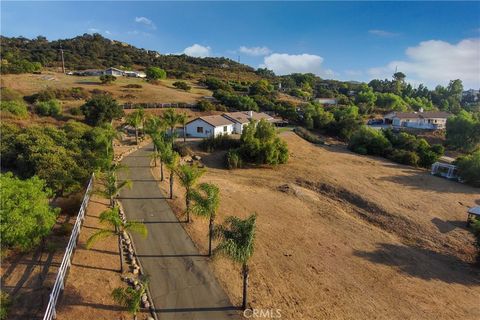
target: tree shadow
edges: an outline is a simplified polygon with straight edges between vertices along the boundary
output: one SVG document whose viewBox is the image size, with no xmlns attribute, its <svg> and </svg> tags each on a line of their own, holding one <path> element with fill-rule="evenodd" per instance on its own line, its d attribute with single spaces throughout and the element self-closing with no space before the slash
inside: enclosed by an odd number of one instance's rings
<svg viewBox="0 0 480 320">
<path fill-rule="evenodd" d="M 466 221 L 456 220 L 450 220 L 444 221 L 438 218 L 433 218 L 431 221 L 437 228 L 441 233 L 448 233 L 452 231 L 457 228 L 464 229 L 462 230 L 467 230 L 466 223 Z"/>
<path fill-rule="evenodd" d="M 204 307 L 182 308 L 171 308 L 155 309 L 156 314 L 157 313 L 167 313 L 186 312 L 198 312 L 227 311 L 235 311 L 242 310 L 242 308 L 241 307 L 233 306 L 226 306 L 224 307 Z"/>
<path fill-rule="evenodd" d="M 83 265 L 75 263 L 70 264 L 72 265 L 81 268 L 91 269 L 96 270 L 110 271 L 114 272 L 118 272 L 120 270 L 118 269 L 108 268 L 93 266 Z"/>
<path fill-rule="evenodd" d="M 401 272 L 420 279 L 427 280 L 437 280 L 452 284 L 460 284 L 470 286 L 476 286 L 480 285 L 480 269 L 472 265 L 466 263 L 451 255 L 439 253 L 431 250 L 412 246 L 398 245 L 381 243 L 378 249 L 370 252 L 355 250 L 354 255 L 365 259 L 377 264 L 381 264 L 398 268 Z"/>
</svg>

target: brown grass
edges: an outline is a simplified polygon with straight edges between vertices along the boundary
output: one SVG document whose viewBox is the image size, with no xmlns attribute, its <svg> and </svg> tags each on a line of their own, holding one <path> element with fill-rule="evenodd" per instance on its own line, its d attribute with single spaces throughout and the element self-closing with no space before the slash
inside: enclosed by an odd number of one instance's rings
<svg viewBox="0 0 480 320">
<path fill-rule="evenodd" d="M 379 158 L 361 156 L 348 152 L 344 146 L 319 147 L 306 142 L 293 133 L 285 133 L 281 136 L 287 141 L 290 151 L 290 160 L 288 164 L 274 168 L 245 169 L 228 171 L 221 167 L 222 155 L 201 153 L 209 170 L 201 181 L 215 183 L 221 188 L 221 203 L 217 222 L 221 222 L 227 214 L 245 217 L 253 212 L 258 214 L 258 229 L 255 254 L 251 262 L 251 305 L 255 308 L 280 309 L 284 319 L 479 319 L 480 275 L 478 268 L 470 267 L 476 252 L 473 235 L 465 229 L 466 207 L 480 203 L 479 189 L 433 177 L 427 171 L 395 164 Z M 241 302 L 241 280 L 239 267 L 224 259 L 220 258 L 213 261 L 214 270 L 235 304 Z M 201 250 L 206 251 L 208 222 L 195 217 L 194 222 L 185 227 Z M 180 217 L 184 211 L 183 190 L 176 184 L 174 200 L 170 203 Z M 167 181 L 160 186 L 167 190 Z"/>
</svg>

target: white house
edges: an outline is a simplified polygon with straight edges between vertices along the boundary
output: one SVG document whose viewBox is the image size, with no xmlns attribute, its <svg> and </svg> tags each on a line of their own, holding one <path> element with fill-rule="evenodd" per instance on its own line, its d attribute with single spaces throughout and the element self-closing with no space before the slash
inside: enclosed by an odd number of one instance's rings
<svg viewBox="0 0 480 320">
<path fill-rule="evenodd" d="M 185 126 L 187 136 L 192 137 L 205 138 L 214 135 L 216 136 L 222 134 L 241 134 L 245 126 L 249 124 L 252 119 L 257 121 L 264 119 L 272 123 L 277 120 L 268 114 L 251 111 L 241 111 L 237 112 L 225 113 L 221 115 L 205 116 L 197 118 L 189 122 Z"/>
<path fill-rule="evenodd" d="M 419 112 L 392 112 L 384 116 L 384 123 L 391 124 L 395 127 L 404 127 L 422 129 L 428 129 L 432 130 L 439 129 L 445 129 L 446 125 L 447 119 L 451 114 L 447 112 L 439 111 L 432 111 L 422 112 L 422 110 Z"/>
<path fill-rule="evenodd" d="M 128 77 L 145 78 L 146 78 L 146 74 L 144 72 L 138 71 L 124 71 L 124 76 Z"/>
<path fill-rule="evenodd" d="M 249 124 L 250 120 L 254 120 L 258 121 L 264 119 L 270 122 L 275 121 L 273 117 L 265 113 L 261 113 L 253 111 L 241 111 L 239 112 L 226 113 L 222 115 L 222 116 L 230 120 L 234 123 L 234 133 L 238 134 L 242 133 L 244 127 Z"/>
<path fill-rule="evenodd" d="M 124 71 L 116 68 L 111 67 L 111 68 L 106 69 L 104 72 L 105 75 L 112 75 L 117 77 L 126 75 L 125 74 Z"/>
<path fill-rule="evenodd" d="M 221 115 L 214 115 L 212 116 L 205 116 L 197 118 L 187 123 L 185 127 L 186 133 L 188 137 L 206 138 L 212 136 L 212 135 L 217 136 L 221 134 L 232 134 L 234 130 L 234 123 L 230 120 Z"/>
<path fill-rule="evenodd" d="M 316 97 L 315 102 L 325 105 L 336 105 L 337 103 L 337 99 L 333 98 L 317 98 Z"/>
</svg>

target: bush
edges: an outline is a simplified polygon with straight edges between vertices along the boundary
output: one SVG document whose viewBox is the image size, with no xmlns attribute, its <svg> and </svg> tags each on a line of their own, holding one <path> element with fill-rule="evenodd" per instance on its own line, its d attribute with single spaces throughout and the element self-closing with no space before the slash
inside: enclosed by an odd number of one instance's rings
<svg viewBox="0 0 480 320">
<path fill-rule="evenodd" d="M 27 107 L 25 103 L 22 101 L 10 101 L 6 100 L 8 101 L 1 101 L 0 104 L 0 110 L 6 112 L 8 112 L 16 116 L 23 118 L 27 117 L 28 113 Z"/>
<path fill-rule="evenodd" d="M 229 149 L 236 148 L 240 145 L 240 141 L 237 139 L 235 139 L 228 135 L 223 135 L 222 134 L 215 136 L 211 136 L 202 140 L 202 141 L 199 145 L 201 149 L 207 152 L 212 152 L 216 150 L 224 150 Z"/>
<path fill-rule="evenodd" d="M 191 88 L 192 87 L 185 82 L 183 81 L 177 81 L 173 83 L 173 86 L 177 88 L 185 91 L 189 91 Z"/>
<path fill-rule="evenodd" d="M 79 100 L 86 99 L 90 96 L 87 90 L 81 87 L 73 87 L 69 89 L 63 89 L 59 88 L 55 89 L 49 87 L 37 93 L 32 95 L 24 98 L 29 102 L 34 103 L 40 101 L 45 102 L 56 99 L 65 100 Z"/>
<path fill-rule="evenodd" d="M 182 143 L 175 143 L 174 146 L 174 151 L 175 151 L 182 157 L 190 156 L 194 154 L 192 150 L 189 147 Z"/>
<path fill-rule="evenodd" d="M 3 291 L 1 292 L 0 293 L 1 298 L 0 305 L 0 320 L 6 320 L 7 318 L 8 312 L 11 304 L 11 300 L 9 294 Z"/>
<path fill-rule="evenodd" d="M 216 110 L 215 105 L 210 102 L 211 101 L 202 100 L 198 102 L 197 107 L 198 107 L 200 111 L 211 111 Z"/>
<path fill-rule="evenodd" d="M 49 201 L 53 194 L 50 190 L 46 188 L 45 182 L 37 177 L 33 177 L 26 180 L 21 180 L 15 177 L 10 172 L 5 174 L 0 175 L 1 192 L 0 220 L 1 218 L 0 229 L 2 236 L 2 247 L 13 248 L 17 248 L 23 251 L 27 251 L 38 245 L 42 238 L 50 233 L 52 228 L 55 223 L 58 210 L 50 207 Z"/>
<path fill-rule="evenodd" d="M 313 134 L 309 131 L 306 129 L 302 127 L 296 127 L 294 130 L 295 133 L 304 139 L 312 143 L 317 144 L 324 144 L 326 143 L 317 136 Z"/>
<path fill-rule="evenodd" d="M 73 107 L 69 109 L 69 113 L 74 116 L 78 116 L 82 114 L 82 112 L 80 108 L 78 107 Z"/>
<path fill-rule="evenodd" d="M 62 223 L 58 231 L 58 235 L 63 236 L 69 236 L 71 233 L 73 229 L 73 224 L 71 223 L 66 222 Z"/>
<path fill-rule="evenodd" d="M 166 79 L 167 75 L 166 71 L 158 67 L 148 67 L 146 71 L 146 75 L 148 80 L 153 80 Z"/>
<path fill-rule="evenodd" d="M 238 150 L 236 149 L 232 149 L 227 152 L 225 156 L 226 163 L 226 167 L 229 169 L 232 169 L 241 168 L 243 164 L 242 161 L 241 157 Z"/>
<path fill-rule="evenodd" d="M 473 185 L 471 186 L 480 187 L 480 149 L 471 154 L 466 156 L 461 157 L 457 159 L 456 163 L 460 177 L 467 183 Z"/>
<path fill-rule="evenodd" d="M 95 95 L 83 105 L 81 106 L 81 110 L 85 117 L 85 121 L 89 124 L 95 126 L 110 122 L 114 119 L 117 119 L 122 117 L 124 113 L 123 108 L 109 95 Z"/>
<path fill-rule="evenodd" d="M 126 85 L 123 87 L 128 88 L 139 89 L 143 87 L 142 85 L 138 84 L 130 84 Z"/>
<path fill-rule="evenodd" d="M 22 100 L 22 95 L 17 91 L 10 88 L 4 87 L 0 87 L 0 95 L 1 101 L 17 101 Z"/>
<path fill-rule="evenodd" d="M 99 77 L 99 78 L 103 85 L 104 84 L 109 84 L 115 81 L 116 81 L 116 77 L 112 75 L 103 75 Z"/>
<path fill-rule="evenodd" d="M 204 82 L 208 89 L 213 90 L 211 91 L 222 90 L 229 91 L 233 91 L 232 87 L 227 83 L 217 78 L 209 77 L 210 78 L 206 78 Z"/>
<path fill-rule="evenodd" d="M 57 100 L 52 100 L 48 101 L 41 101 L 36 103 L 35 108 L 36 113 L 42 116 L 57 116 L 61 114 L 61 109 L 62 109 L 59 101 Z"/>
<path fill-rule="evenodd" d="M 366 154 L 382 156 L 386 155 L 390 150 L 391 144 L 383 134 L 381 131 L 377 130 L 364 126 L 362 126 L 359 130 L 354 133 L 351 138 L 349 143 L 348 148 L 353 151 L 362 154 Z"/>
<path fill-rule="evenodd" d="M 391 160 L 395 162 L 407 165 L 416 166 L 418 166 L 420 160 L 418 155 L 414 152 L 400 149 L 396 150 L 393 150 L 391 154 L 387 157 Z"/>
</svg>

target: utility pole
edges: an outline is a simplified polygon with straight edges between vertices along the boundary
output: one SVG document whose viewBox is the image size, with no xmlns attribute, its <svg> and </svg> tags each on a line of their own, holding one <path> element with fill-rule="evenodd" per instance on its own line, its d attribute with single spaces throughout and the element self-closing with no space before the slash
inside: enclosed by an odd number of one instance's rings
<svg viewBox="0 0 480 320">
<path fill-rule="evenodd" d="M 64 52 L 61 46 L 60 47 L 61 56 L 62 62 L 62 71 L 65 75 L 65 71 L 64 56 Z"/>
</svg>

